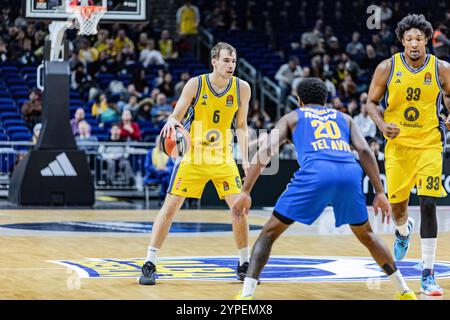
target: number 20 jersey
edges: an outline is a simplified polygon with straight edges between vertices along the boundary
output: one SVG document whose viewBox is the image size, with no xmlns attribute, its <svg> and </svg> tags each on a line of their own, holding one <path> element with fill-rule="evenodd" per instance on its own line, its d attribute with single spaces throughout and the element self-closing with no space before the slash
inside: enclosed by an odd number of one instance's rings
<svg viewBox="0 0 450 320">
<path fill-rule="evenodd" d="M 444 125 L 439 116 L 443 97 L 441 91 L 441 86 L 438 76 L 438 59 L 431 54 L 427 54 L 424 64 L 418 69 L 412 69 L 405 60 L 404 53 L 398 53 L 392 56 L 390 75 L 387 84 L 387 88 L 384 99 L 381 104 L 385 107 L 384 120 L 387 123 L 395 123 L 400 129 L 400 134 L 394 139 L 388 139 L 389 143 L 393 143 L 402 146 L 421 149 L 426 148 L 437 148 L 442 149 L 442 133 L 444 129 Z"/>
<path fill-rule="evenodd" d="M 298 161 L 301 167 L 313 160 L 326 160 L 336 162 L 345 162 L 356 163 L 356 159 L 351 150 L 350 145 L 350 128 L 343 114 L 335 109 L 318 106 L 308 106 L 297 109 L 298 117 L 298 122 L 293 134 L 293 142 L 296 149 Z"/>
</svg>

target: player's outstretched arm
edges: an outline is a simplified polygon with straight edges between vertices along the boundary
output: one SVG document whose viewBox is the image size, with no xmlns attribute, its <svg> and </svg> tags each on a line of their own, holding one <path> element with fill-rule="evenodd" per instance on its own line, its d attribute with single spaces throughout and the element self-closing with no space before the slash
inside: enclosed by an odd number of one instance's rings
<svg viewBox="0 0 450 320">
<path fill-rule="evenodd" d="M 281 118 L 271 132 L 267 139 L 263 143 L 259 150 L 252 160 L 248 173 L 245 179 L 241 193 L 235 201 L 231 208 L 233 214 L 233 218 L 237 218 L 244 214 L 248 214 L 251 204 L 250 193 L 254 185 L 261 174 L 262 170 L 266 167 L 272 157 L 278 153 L 281 144 L 287 141 L 289 135 L 289 131 L 293 129 L 297 123 L 298 119 L 297 113 L 293 111 Z"/>
<path fill-rule="evenodd" d="M 239 82 L 240 86 L 241 87 L 237 89 L 240 90 L 240 105 L 236 117 L 236 135 L 238 140 L 240 151 L 242 155 L 242 167 L 244 171 L 245 177 L 248 173 L 249 164 L 248 159 L 248 150 L 249 146 L 248 137 L 248 129 L 247 120 L 249 104 L 250 99 L 251 95 L 251 89 L 249 85 L 246 81 L 241 80 Z"/>
<path fill-rule="evenodd" d="M 450 112 L 450 65 L 447 61 L 439 60 L 438 61 L 438 66 L 439 80 L 441 84 L 443 96 L 444 98 L 444 104 L 449 112 Z M 445 122 L 446 128 L 450 130 L 450 114 L 446 118 Z"/>
<path fill-rule="evenodd" d="M 399 135 L 400 130 L 395 124 L 391 123 L 386 123 L 383 118 L 381 110 L 379 106 L 379 102 L 383 97 L 385 93 L 387 83 L 390 75 L 391 63 L 392 65 L 391 59 L 386 59 L 378 65 L 376 69 L 368 92 L 367 109 L 370 117 L 375 123 L 381 132 L 388 138 L 393 139 Z"/>
<path fill-rule="evenodd" d="M 384 192 L 384 188 L 380 178 L 380 174 L 377 162 L 367 142 L 363 136 L 359 128 L 350 116 L 346 116 L 348 122 L 349 122 L 351 133 L 351 143 L 357 152 L 358 153 L 361 165 L 368 176 L 375 189 L 375 196 L 373 204 L 375 215 L 378 215 L 378 210 L 381 209 L 382 215 L 382 223 L 384 223 L 386 216 L 388 224 L 391 211 L 390 206 Z"/>
<path fill-rule="evenodd" d="M 180 122 L 184 117 L 189 107 L 197 95 L 199 80 L 197 77 L 190 79 L 186 84 L 183 89 L 180 97 L 177 102 L 175 107 L 172 113 L 167 120 L 166 124 L 164 126 L 161 131 L 161 136 L 166 137 L 171 136 L 173 140 L 175 137 L 175 126 L 181 126 Z"/>
</svg>

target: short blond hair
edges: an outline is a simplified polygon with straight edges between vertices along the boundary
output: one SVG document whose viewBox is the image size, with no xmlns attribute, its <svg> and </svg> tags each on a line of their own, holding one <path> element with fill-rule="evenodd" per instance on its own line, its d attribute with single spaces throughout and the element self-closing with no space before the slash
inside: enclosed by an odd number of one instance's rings
<svg viewBox="0 0 450 320">
<path fill-rule="evenodd" d="M 228 50 L 231 55 L 234 51 L 234 53 L 237 54 L 237 52 L 235 48 L 231 45 L 227 43 L 223 42 L 218 42 L 211 50 L 211 59 L 218 58 L 219 58 L 220 50 L 225 49 L 223 50 Z"/>
</svg>

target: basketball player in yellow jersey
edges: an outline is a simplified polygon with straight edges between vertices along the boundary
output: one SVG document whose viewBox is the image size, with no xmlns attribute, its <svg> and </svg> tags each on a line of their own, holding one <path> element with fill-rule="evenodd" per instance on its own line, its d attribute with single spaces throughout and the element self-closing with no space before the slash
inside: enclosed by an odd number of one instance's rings
<svg viewBox="0 0 450 320">
<path fill-rule="evenodd" d="M 382 62 L 376 68 L 369 91 L 368 111 L 370 116 L 387 139 L 387 144 L 385 149 L 388 196 L 391 204 L 396 229 L 395 233 L 394 256 L 397 260 L 402 260 L 407 252 L 414 222 L 408 217 L 407 208 L 411 189 L 416 186 L 420 201 L 421 222 L 420 229 L 423 268 L 421 290 L 425 295 L 442 295 L 444 290 L 436 283 L 433 273 L 438 230 L 436 214 L 436 198 L 447 196 L 442 184 L 443 136 L 444 122 L 440 117 L 441 103 L 443 99 L 448 109 L 450 105 L 447 101 L 450 96 L 450 65 L 430 54 L 426 54 L 426 45 L 433 33 L 432 25 L 422 15 L 411 14 L 405 17 L 398 24 L 396 31 L 397 36 L 404 46 L 404 52 L 395 54 L 393 57 Z M 379 108 L 380 101 L 383 108 Z"/>
<path fill-rule="evenodd" d="M 180 122 L 188 112 L 185 127 L 191 134 L 191 150 L 182 158 L 178 158 L 174 167 L 166 199 L 154 222 L 148 252 L 139 281 L 141 285 L 154 285 L 156 274 L 156 260 L 158 252 L 169 231 L 173 218 L 181 207 L 186 197 L 193 198 L 201 198 L 205 186 L 208 181 L 212 180 L 220 198 L 225 200 L 230 208 L 241 191 L 242 183 L 236 164 L 232 156 L 232 149 L 233 137 L 231 130 L 235 119 L 236 133 L 242 157 L 242 165 L 245 175 L 249 166 L 248 161 L 247 118 L 248 108 L 251 92 L 248 83 L 233 76 L 236 65 L 236 51 L 230 44 L 220 42 L 211 49 L 211 60 L 213 67 L 213 72 L 192 78 L 186 84 L 172 114 L 161 131 L 161 135 L 166 137 L 174 135 L 176 126 L 181 126 Z M 235 242 L 239 252 L 239 262 L 237 268 L 237 278 L 243 281 L 248 267 L 249 258 L 248 235 L 248 224 L 247 219 L 236 219 L 231 222 L 235 238 Z"/>
</svg>

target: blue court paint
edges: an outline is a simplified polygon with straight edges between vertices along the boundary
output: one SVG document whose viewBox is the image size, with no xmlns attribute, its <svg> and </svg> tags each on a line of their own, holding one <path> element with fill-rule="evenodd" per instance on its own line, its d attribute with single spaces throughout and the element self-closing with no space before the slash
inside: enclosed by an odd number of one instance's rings
<svg viewBox="0 0 450 320">
<path fill-rule="evenodd" d="M 91 232 L 126 233 L 148 233 L 152 231 L 153 222 L 101 221 L 64 221 L 60 222 L 25 223 L 8 224 L 0 225 L 0 227 L 14 229 L 40 231 L 71 232 Z M 224 223 L 209 223 L 187 222 L 173 222 L 170 231 L 172 233 L 189 233 L 224 232 L 232 232 L 232 225 Z M 262 229 L 262 226 L 250 225 L 250 230 L 258 230 Z"/>
<path fill-rule="evenodd" d="M 261 275 L 261 281 L 282 282 L 366 282 L 371 285 L 379 281 L 385 281 L 389 280 L 373 259 L 366 257 L 355 257 L 271 256 Z M 236 281 L 236 268 L 238 261 L 238 257 L 222 256 L 190 256 L 186 257 L 166 257 L 158 259 L 157 270 L 159 280 Z M 81 278 L 136 278 L 140 275 L 141 267 L 144 262 L 144 258 L 91 258 L 75 261 L 71 260 L 49 261 L 67 267 L 77 272 Z M 406 280 L 417 280 L 421 278 L 421 260 L 407 260 L 395 262 Z M 435 278 L 450 278 L 450 262 L 437 261 L 435 265 Z"/>
</svg>

